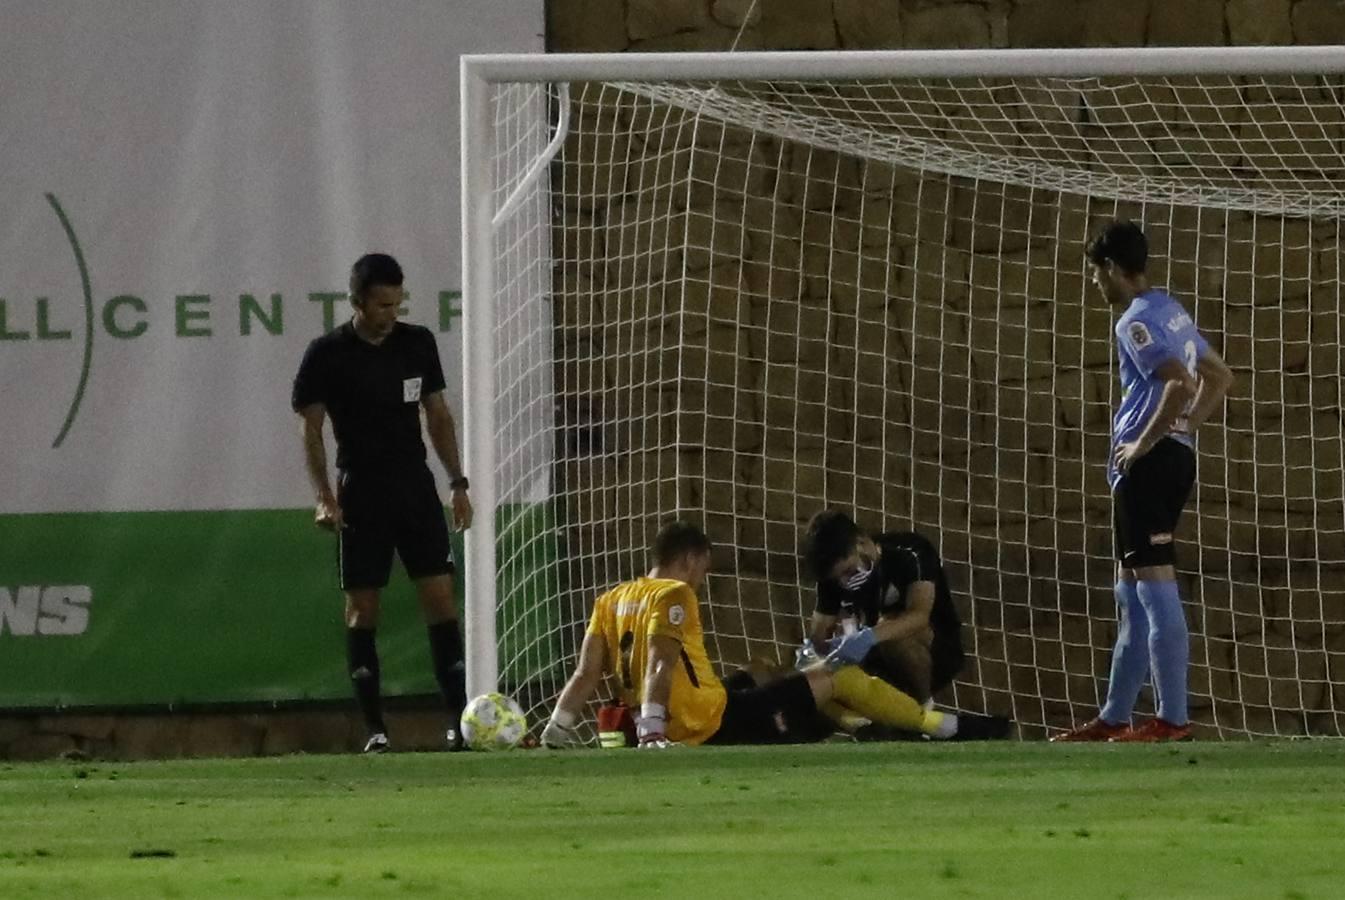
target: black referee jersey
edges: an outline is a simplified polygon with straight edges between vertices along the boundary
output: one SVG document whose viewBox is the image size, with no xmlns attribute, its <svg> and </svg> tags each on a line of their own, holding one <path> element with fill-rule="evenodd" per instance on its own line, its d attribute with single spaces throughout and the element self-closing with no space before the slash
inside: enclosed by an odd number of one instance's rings
<svg viewBox="0 0 1345 900">
<path fill-rule="evenodd" d="M 315 403 L 323 403 L 332 422 L 337 446 L 336 467 L 344 472 L 374 472 L 425 463 L 426 451 L 421 434 L 420 405 L 422 398 L 446 388 L 434 335 L 425 327 L 398 321 L 383 342 L 375 345 L 359 337 L 353 324 L 349 322 L 312 341 L 305 353 L 293 384 L 292 405 L 296 412 Z"/>
</svg>

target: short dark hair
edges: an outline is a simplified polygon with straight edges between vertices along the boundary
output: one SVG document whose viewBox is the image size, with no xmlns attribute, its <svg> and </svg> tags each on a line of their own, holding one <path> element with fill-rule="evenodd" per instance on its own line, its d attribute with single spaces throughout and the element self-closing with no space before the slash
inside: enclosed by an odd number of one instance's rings
<svg viewBox="0 0 1345 900">
<path fill-rule="evenodd" d="M 362 301 L 369 289 L 376 286 L 401 287 L 404 282 L 404 273 L 396 259 L 385 253 L 369 253 L 358 259 L 352 267 L 349 282 L 349 293 L 352 301 Z"/>
<path fill-rule="evenodd" d="M 664 566 L 672 564 L 686 555 L 708 553 L 711 549 L 711 542 L 701 529 L 694 525 L 684 521 L 676 520 L 664 524 L 659 530 L 650 549 L 653 561 L 656 566 Z"/>
<path fill-rule="evenodd" d="M 1125 220 L 1114 220 L 1108 224 L 1088 246 L 1086 252 L 1088 259 L 1095 265 L 1104 266 L 1110 261 L 1128 275 L 1142 274 L 1146 271 L 1148 248 L 1147 239 L 1139 225 Z"/>
<path fill-rule="evenodd" d="M 814 515 L 808 525 L 804 540 L 804 566 L 807 573 L 819 580 L 827 578 L 837 562 L 849 556 L 863 536 L 861 529 L 849 516 L 839 510 L 827 509 Z"/>
</svg>

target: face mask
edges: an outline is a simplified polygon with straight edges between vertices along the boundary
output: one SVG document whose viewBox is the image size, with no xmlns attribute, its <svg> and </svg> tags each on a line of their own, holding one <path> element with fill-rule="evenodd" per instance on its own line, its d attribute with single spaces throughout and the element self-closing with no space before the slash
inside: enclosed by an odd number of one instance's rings
<svg viewBox="0 0 1345 900">
<path fill-rule="evenodd" d="M 867 583 L 873 572 L 873 565 L 871 561 L 865 560 L 851 575 L 842 581 L 844 588 L 848 591 L 855 591 L 860 589 Z"/>
</svg>

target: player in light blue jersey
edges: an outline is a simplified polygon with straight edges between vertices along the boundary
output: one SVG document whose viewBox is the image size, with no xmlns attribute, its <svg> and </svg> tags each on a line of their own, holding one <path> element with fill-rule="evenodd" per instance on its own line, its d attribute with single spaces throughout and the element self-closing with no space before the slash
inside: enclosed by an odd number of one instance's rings
<svg viewBox="0 0 1345 900">
<path fill-rule="evenodd" d="M 1118 605 L 1118 626 L 1107 699 L 1098 716 L 1080 727 L 1053 737 L 1052 741 L 1169 741 L 1190 737 L 1187 707 L 1188 632 L 1176 581 L 1173 534 L 1195 479 L 1194 432 L 1220 404 L 1234 378 L 1229 368 L 1198 331 L 1184 307 L 1164 291 L 1150 286 L 1146 277 L 1147 241 L 1140 227 L 1127 221 L 1111 222 L 1087 249 L 1096 285 L 1111 305 L 1129 304 L 1115 326 L 1122 399 L 1114 417 L 1107 477 L 1112 488 L 1118 571 L 1115 589 Z M 1142 685 L 1150 673 L 1158 701 L 1157 717 L 1132 729 L 1131 715 Z"/>
</svg>

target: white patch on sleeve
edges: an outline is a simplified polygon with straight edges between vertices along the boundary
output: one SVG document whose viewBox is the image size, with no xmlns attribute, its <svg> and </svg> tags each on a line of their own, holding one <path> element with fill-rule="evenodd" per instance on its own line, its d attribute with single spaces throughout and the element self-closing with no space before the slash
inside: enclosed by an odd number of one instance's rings
<svg viewBox="0 0 1345 900">
<path fill-rule="evenodd" d="M 673 625 L 681 625 L 685 618 L 685 609 L 680 605 L 673 605 L 669 608 L 668 615 L 668 620 Z"/>
<path fill-rule="evenodd" d="M 421 396 L 422 378 L 420 377 L 403 379 L 403 398 L 404 402 L 418 402 Z"/>
<path fill-rule="evenodd" d="M 1141 350 L 1153 343 L 1153 338 L 1148 329 L 1142 322 L 1136 321 L 1129 324 L 1127 331 L 1130 341 L 1133 347 L 1137 350 Z"/>
</svg>

